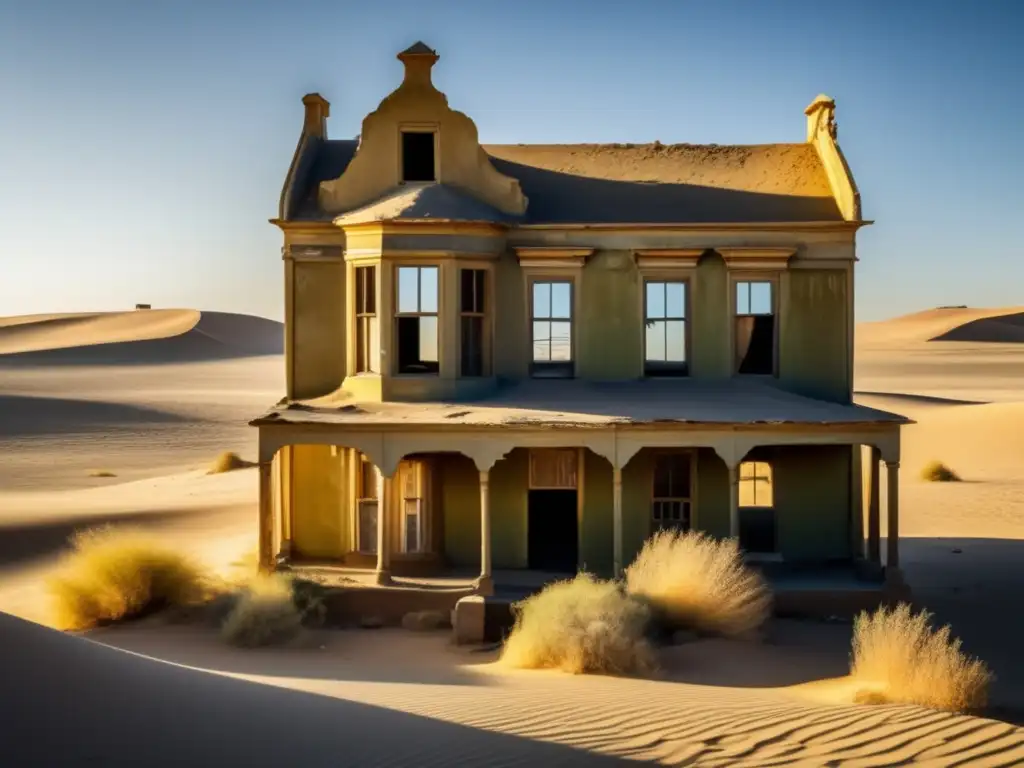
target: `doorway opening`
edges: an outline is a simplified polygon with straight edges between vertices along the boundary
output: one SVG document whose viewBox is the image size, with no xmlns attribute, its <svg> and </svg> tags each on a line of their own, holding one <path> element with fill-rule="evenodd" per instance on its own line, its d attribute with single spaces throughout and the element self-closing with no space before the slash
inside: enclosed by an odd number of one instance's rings
<svg viewBox="0 0 1024 768">
<path fill-rule="evenodd" d="M 530 452 L 530 472 L 528 496 L 528 553 L 528 567 L 534 570 L 571 573 L 576 571 L 578 563 L 578 468 L 579 451 L 575 449 L 535 449 Z"/>
</svg>

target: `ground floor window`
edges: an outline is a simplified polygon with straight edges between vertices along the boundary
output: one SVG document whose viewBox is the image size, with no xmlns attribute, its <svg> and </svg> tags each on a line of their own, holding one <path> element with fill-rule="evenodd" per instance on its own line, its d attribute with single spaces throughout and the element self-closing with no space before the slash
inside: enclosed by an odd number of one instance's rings
<svg viewBox="0 0 1024 768">
<path fill-rule="evenodd" d="M 672 529 L 682 531 L 690 530 L 691 525 L 692 503 L 692 454 L 687 452 L 656 453 L 654 463 L 652 497 L 651 507 L 652 525 L 655 530 L 663 530 Z"/>
<path fill-rule="evenodd" d="M 770 463 L 762 461 L 741 462 L 739 469 L 739 499 L 740 545 L 745 551 L 753 553 L 773 553 L 777 551 L 773 471 Z"/>
<path fill-rule="evenodd" d="M 426 531 L 426 505 L 428 473 L 427 465 L 423 461 L 407 460 L 400 463 L 397 478 L 401 494 L 400 501 L 401 551 L 405 553 L 417 553 L 425 551 Z"/>
<path fill-rule="evenodd" d="M 377 474 L 375 466 L 364 457 L 360 459 L 356 483 L 357 535 L 358 539 L 357 546 L 359 552 L 367 554 L 377 554 L 377 532 L 379 509 L 379 505 L 377 497 Z"/>
</svg>

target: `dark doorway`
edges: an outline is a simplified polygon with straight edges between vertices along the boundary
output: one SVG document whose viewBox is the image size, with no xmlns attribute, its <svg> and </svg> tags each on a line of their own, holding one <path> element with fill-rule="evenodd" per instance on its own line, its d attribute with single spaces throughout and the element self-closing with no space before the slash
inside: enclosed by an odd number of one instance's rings
<svg viewBox="0 0 1024 768">
<path fill-rule="evenodd" d="M 553 490 L 529 490 L 528 495 L 528 564 L 530 569 L 571 573 L 576 571 L 578 560 L 577 492 L 574 488 Z"/>
</svg>

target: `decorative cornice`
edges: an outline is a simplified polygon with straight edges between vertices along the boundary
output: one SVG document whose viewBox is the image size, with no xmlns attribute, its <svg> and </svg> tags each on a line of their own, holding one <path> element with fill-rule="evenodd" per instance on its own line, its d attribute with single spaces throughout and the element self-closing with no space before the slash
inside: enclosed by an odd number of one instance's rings
<svg viewBox="0 0 1024 768">
<path fill-rule="evenodd" d="M 337 218 L 333 224 L 347 233 L 390 235 L 394 234 L 503 236 L 508 227 L 503 224 L 484 222 L 465 222 L 434 220 L 375 221 L 350 224 L 337 223 Z"/>
<path fill-rule="evenodd" d="M 655 267 L 667 269 L 694 269 L 706 249 L 695 248 L 697 249 L 637 249 L 633 251 L 636 262 L 639 267 Z"/>
<path fill-rule="evenodd" d="M 796 252 L 796 246 L 788 247 L 719 247 L 715 249 L 723 258 L 728 268 L 732 270 L 776 270 L 785 269 L 788 265 L 789 260 Z"/>
<path fill-rule="evenodd" d="M 581 267 L 586 263 L 586 259 L 592 255 L 596 249 L 592 247 L 544 247 L 522 246 L 514 248 L 520 265 L 525 266 L 576 266 Z"/>
<path fill-rule="evenodd" d="M 514 229 L 529 230 L 561 230 L 574 231 L 585 230 L 630 232 L 649 231 L 661 233 L 670 232 L 698 232 L 759 231 L 811 232 L 832 231 L 854 231 L 860 228 L 875 223 L 871 220 L 843 221 L 783 222 L 663 223 L 564 223 L 558 224 L 538 223 L 514 225 Z"/>
</svg>

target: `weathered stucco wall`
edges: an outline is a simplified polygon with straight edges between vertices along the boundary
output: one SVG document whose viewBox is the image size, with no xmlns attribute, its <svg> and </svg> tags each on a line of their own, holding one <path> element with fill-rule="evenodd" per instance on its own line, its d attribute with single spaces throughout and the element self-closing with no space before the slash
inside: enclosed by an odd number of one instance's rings
<svg viewBox="0 0 1024 768">
<path fill-rule="evenodd" d="M 692 347 L 690 355 L 693 376 L 701 378 L 725 378 L 731 375 L 732 361 L 729 348 L 730 330 L 728 274 L 724 260 L 716 253 L 711 252 L 704 255 L 698 263 L 691 282 L 689 294 L 691 323 L 690 336 Z"/>
<path fill-rule="evenodd" d="M 345 377 L 345 276 L 344 263 L 340 262 L 295 262 L 294 267 L 294 282 L 293 316 L 290 331 L 292 335 L 290 364 L 293 372 L 293 398 L 310 398 L 330 393 L 340 387 Z"/>
<path fill-rule="evenodd" d="M 439 463 L 439 479 L 442 486 L 441 490 L 444 539 L 444 554 L 449 565 L 466 567 L 480 565 L 480 498 L 478 473 L 474 463 L 468 458 L 460 454 L 445 456 Z"/>
<path fill-rule="evenodd" d="M 781 296 L 783 307 L 780 319 L 779 362 L 780 382 L 786 389 L 808 396 L 840 402 L 850 402 L 849 385 L 848 281 L 845 270 L 830 269 L 826 270 L 797 269 L 788 271 L 783 282 Z"/>
<path fill-rule="evenodd" d="M 527 502 L 529 475 L 528 451 L 517 448 L 493 466 L 489 476 L 491 499 L 492 551 L 493 568 L 524 568 L 528 566 L 527 537 Z M 475 561 L 479 564 L 479 552 Z"/>
<path fill-rule="evenodd" d="M 775 498 L 779 550 L 787 560 L 797 562 L 818 562 L 848 558 L 851 554 L 849 526 L 851 479 L 851 449 L 847 446 L 801 446 L 771 449 L 775 471 Z"/>
<path fill-rule="evenodd" d="M 582 514 L 579 524 L 579 568 L 604 577 L 611 577 L 613 569 L 613 472 L 610 462 L 589 450 L 585 450 L 583 464 L 583 497 Z"/>
<path fill-rule="evenodd" d="M 579 287 L 580 316 L 576 324 L 578 360 L 577 365 L 577 377 L 594 380 L 620 380 L 640 377 L 643 352 L 638 342 L 643 338 L 640 297 L 640 283 L 639 274 L 631 254 L 626 251 L 604 251 L 594 254 L 582 271 Z"/>
<path fill-rule="evenodd" d="M 292 547 L 296 557 L 333 559 L 340 558 L 351 549 L 349 512 L 346 500 L 348 495 L 343 450 L 336 456 L 331 456 L 331 447 L 324 445 L 294 445 L 292 449 Z"/>
</svg>

